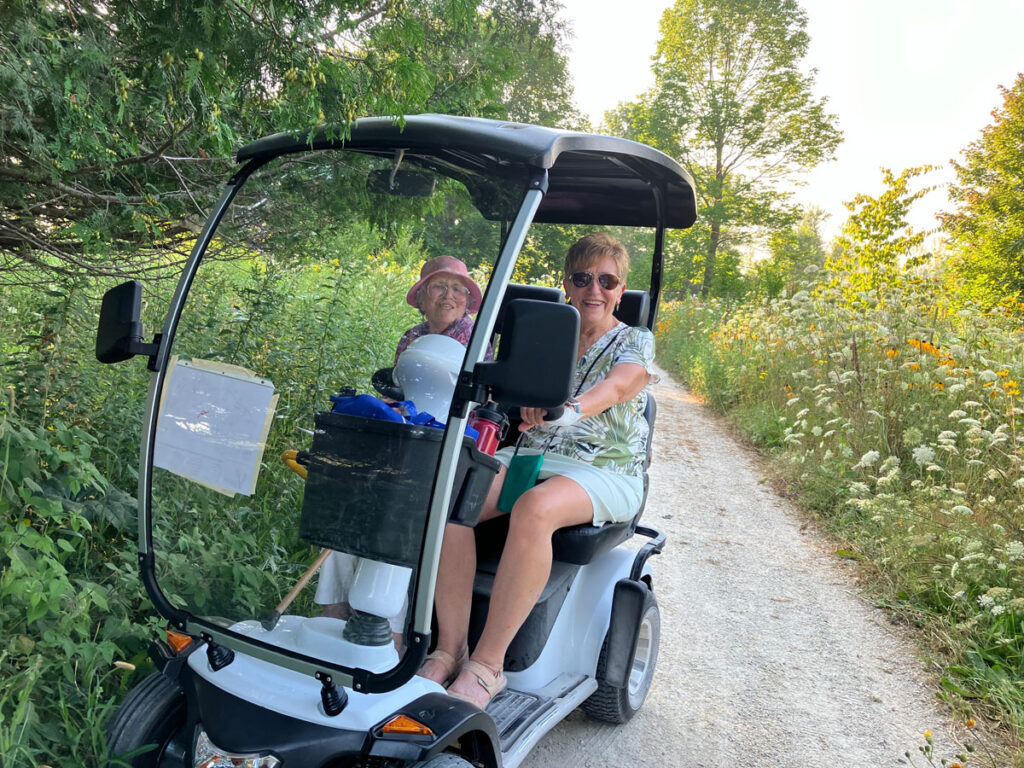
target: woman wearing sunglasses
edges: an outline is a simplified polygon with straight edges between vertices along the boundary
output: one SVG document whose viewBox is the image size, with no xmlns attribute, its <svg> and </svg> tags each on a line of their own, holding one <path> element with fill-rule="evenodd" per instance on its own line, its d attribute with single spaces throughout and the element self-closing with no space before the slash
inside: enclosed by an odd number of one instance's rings
<svg viewBox="0 0 1024 768">
<path fill-rule="evenodd" d="M 483 707 L 507 684 L 502 669 L 506 650 L 538 599 L 550 573 L 552 559 L 551 538 L 556 529 L 588 522 L 594 525 L 633 519 L 642 501 L 642 472 L 648 425 L 644 417 L 648 385 L 653 377 L 654 335 L 646 328 L 633 328 L 618 321 L 613 314 L 623 294 L 629 266 L 628 252 L 618 240 L 600 232 L 583 237 L 570 248 L 565 259 L 563 285 L 569 301 L 580 313 L 579 350 L 572 397 L 558 420 L 544 423 L 545 409 L 523 408 L 520 447 L 544 452 L 536 484 L 513 501 L 507 539 L 494 582 L 486 625 L 470 659 L 466 659 L 468 629 L 476 555 L 474 534 L 471 528 L 449 524 L 445 534 L 435 594 L 439 630 L 437 647 L 424 664 L 419 674 L 448 686 L 448 693 Z M 495 455 L 503 464 L 483 508 L 481 521 L 504 513 L 498 507 L 514 449 L 506 448 Z"/>
</svg>

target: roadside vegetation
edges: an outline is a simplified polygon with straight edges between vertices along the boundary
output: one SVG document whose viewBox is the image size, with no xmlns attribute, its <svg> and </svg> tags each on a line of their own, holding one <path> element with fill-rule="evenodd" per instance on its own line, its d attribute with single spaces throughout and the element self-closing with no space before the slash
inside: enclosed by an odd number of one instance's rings
<svg viewBox="0 0 1024 768">
<path fill-rule="evenodd" d="M 657 330 L 660 360 L 718 412 L 727 414 L 774 462 L 780 477 L 802 506 L 822 520 L 840 543 L 837 553 L 865 564 L 877 602 L 925 632 L 934 650 L 942 696 L 967 718 L 983 714 L 1019 746 L 1024 735 L 1024 436 L 1024 306 L 1019 283 L 1020 244 L 1013 250 L 983 237 L 958 214 L 946 217 L 957 226 L 941 257 L 923 252 L 924 235 L 907 227 L 906 211 L 926 189 L 911 184 L 928 169 L 911 169 L 899 175 L 884 172 L 885 191 L 877 197 L 862 195 L 849 204 L 851 214 L 828 255 L 807 224 L 774 241 L 772 256 L 753 269 L 735 298 L 686 298 L 663 306 Z M 965 154 L 969 164 L 982 164 L 985 149 L 1019 128 L 1024 79 L 1018 80 L 997 120 Z M 981 210 L 987 196 L 998 195 L 1005 206 L 1009 198 L 994 168 L 984 190 L 964 184 L 955 195 Z M 1021 202 L 1006 210 L 1005 228 L 1012 228 Z"/>
</svg>

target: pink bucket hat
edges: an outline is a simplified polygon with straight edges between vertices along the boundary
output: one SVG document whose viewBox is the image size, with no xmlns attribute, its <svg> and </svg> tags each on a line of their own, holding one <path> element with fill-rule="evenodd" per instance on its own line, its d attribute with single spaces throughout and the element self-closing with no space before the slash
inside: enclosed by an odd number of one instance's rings
<svg viewBox="0 0 1024 768">
<path fill-rule="evenodd" d="M 480 305 L 482 296 L 479 286 L 470 278 L 466 265 L 460 260 L 454 257 L 445 255 L 428 260 L 421 266 L 420 279 L 409 291 L 406 298 L 409 305 L 416 307 L 416 293 L 429 279 L 438 274 L 447 274 L 459 279 L 469 292 L 467 311 L 471 313 L 476 312 Z"/>
</svg>

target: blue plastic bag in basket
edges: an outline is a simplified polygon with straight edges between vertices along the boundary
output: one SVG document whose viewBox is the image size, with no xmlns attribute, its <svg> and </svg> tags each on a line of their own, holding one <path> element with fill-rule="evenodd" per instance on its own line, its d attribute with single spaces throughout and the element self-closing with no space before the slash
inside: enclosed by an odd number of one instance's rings
<svg viewBox="0 0 1024 768">
<path fill-rule="evenodd" d="M 407 419 L 396 407 L 402 407 L 415 416 L 416 410 L 411 400 L 390 404 L 372 395 L 363 394 L 351 396 L 339 396 L 333 395 L 329 398 L 333 402 L 332 412 L 342 414 L 402 423 L 407 423 Z"/>
</svg>

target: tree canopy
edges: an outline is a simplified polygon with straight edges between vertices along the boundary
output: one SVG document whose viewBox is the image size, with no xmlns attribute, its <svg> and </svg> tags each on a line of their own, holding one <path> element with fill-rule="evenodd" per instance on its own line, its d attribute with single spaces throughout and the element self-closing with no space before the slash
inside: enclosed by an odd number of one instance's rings
<svg viewBox="0 0 1024 768">
<path fill-rule="evenodd" d="M 971 297 L 990 303 L 1010 295 L 1024 296 L 1024 74 L 1019 74 L 1012 88 L 1001 88 L 1004 103 L 993 112 L 994 123 L 983 129 L 981 136 L 964 151 L 962 161 L 952 163 L 959 181 L 950 189 L 950 199 L 957 204 L 957 211 L 943 215 L 943 225 L 951 232 L 956 253 L 950 264 L 959 281 Z"/>
<path fill-rule="evenodd" d="M 38 283 L 85 274 L 156 277 L 185 253 L 228 170 L 230 154 L 243 142 L 272 132 L 307 128 L 324 122 L 344 125 L 360 115 L 397 115 L 427 111 L 528 119 L 539 122 L 577 121 L 561 51 L 566 33 L 553 0 L 428 0 L 414 3 L 403 0 L 237 0 L 226 1 L 128 0 L 31 3 L 15 0 L 0 8 L 0 158 L 0 284 Z"/>
<path fill-rule="evenodd" d="M 753 230 L 791 225 L 797 216 L 787 208 L 777 183 L 832 157 L 841 139 L 835 116 L 826 112 L 826 101 L 812 95 L 813 73 L 803 74 L 798 67 L 807 50 L 806 15 L 794 0 L 679 0 L 662 15 L 660 39 L 654 61 L 655 86 L 635 102 L 622 105 L 608 116 L 610 130 L 649 143 L 678 159 L 695 179 L 700 209 L 697 226 L 675 240 L 679 260 L 700 265 L 693 278 L 703 295 L 712 290 L 719 253 L 742 244 Z"/>
</svg>

